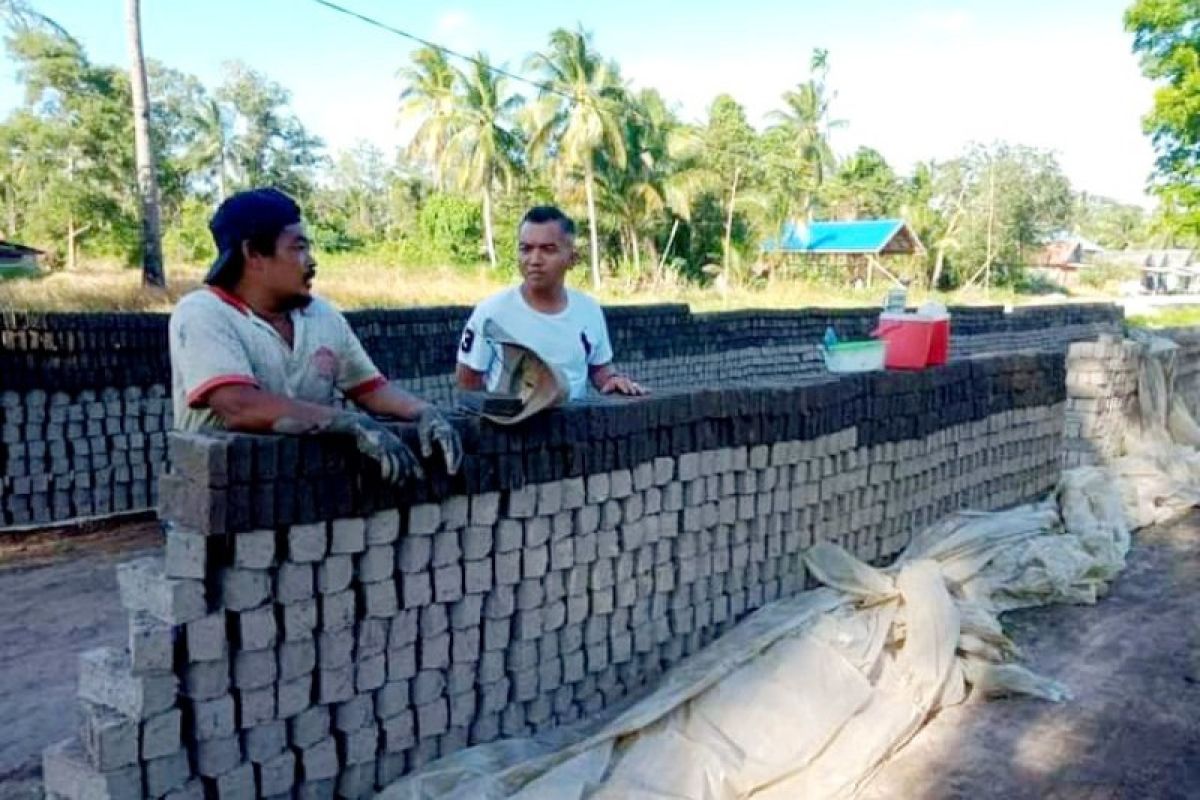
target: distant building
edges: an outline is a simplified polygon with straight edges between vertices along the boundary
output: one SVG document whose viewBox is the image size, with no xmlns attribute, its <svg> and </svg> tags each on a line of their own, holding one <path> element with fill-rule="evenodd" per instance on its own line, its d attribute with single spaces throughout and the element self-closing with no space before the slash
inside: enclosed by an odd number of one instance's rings
<svg viewBox="0 0 1200 800">
<path fill-rule="evenodd" d="M 1194 250 L 1179 248 L 1168 249 L 1111 251 L 1107 254 L 1106 262 L 1138 268 L 1142 272 L 1141 286 L 1151 293 L 1188 293 L 1200 290 L 1200 258 Z"/>
<path fill-rule="evenodd" d="M 0 272 L 9 271 L 24 271 L 35 270 L 39 268 L 39 257 L 44 253 L 34 248 L 19 244 L 0 240 Z"/>
<path fill-rule="evenodd" d="M 1035 257 L 1033 263 L 1028 265 L 1028 272 L 1033 275 L 1042 277 L 1064 287 L 1070 288 L 1078 286 L 1081 272 L 1090 266 L 1100 262 L 1107 252 L 1103 247 L 1083 237 L 1071 236 L 1057 239 L 1045 245 Z"/>
<path fill-rule="evenodd" d="M 924 249 L 918 238 L 903 219 L 879 219 L 875 220 L 794 222 L 787 223 L 779 236 L 762 242 L 762 253 L 783 256 L 795 256 L 810 260 L 816 260 L 844 267 L 845 275 L 850 281 L 865 280 L 867 287 L 872 284 L 875 272 L 879 271 L 895 283 L 900 283 L 899 279 L 883 265 L 882 258 L 890 256 L 904 256 L 924 253 Z"/>
</svg>

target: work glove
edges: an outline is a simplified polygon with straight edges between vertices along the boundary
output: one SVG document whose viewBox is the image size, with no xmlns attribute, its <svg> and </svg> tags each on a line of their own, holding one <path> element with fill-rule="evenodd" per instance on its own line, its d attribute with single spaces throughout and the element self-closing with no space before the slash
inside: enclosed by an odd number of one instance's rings
<svg viewBox="0 0 1200 800">
<path fill-rule="evenodd" d="M 400 485 L 410 479 L 422 480 L 425 475 L 417 458 L 401 439 L 368 415 L 349 411 L 341 411 L 334 416 L 326 429 L 331 432 L 344 433 L 354 436 L 359 452 L 379 463 L 383 480 L 391 484 Z"/>
<path fill-rule="evenodd" d="M 434 406 L 427 406 L 417 419 L 418 436 L 423 457 L 432 458 L 435 441 L 443 453 L 447 474 L 456 474 L 463 457 L 463 448 L 458 433 L 445 417 Z"/>
</svg>

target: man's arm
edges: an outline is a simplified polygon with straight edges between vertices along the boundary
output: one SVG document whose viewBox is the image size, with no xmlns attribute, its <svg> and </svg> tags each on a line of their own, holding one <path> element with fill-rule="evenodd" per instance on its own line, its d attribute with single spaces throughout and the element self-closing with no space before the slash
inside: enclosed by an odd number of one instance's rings
<svg viewBox="0 0 1200 800">
<path fill-rule="evenodd" d="M 456 381 L 459 389 L 465 391 L 480 391 L 486 389 L 486 377 L 485 373 L 471 368 L 459 362 L 456 368 Z"/>
<path fill-rule="evenodd" d="M 590 366 L 589 371 L 589 376 L 593 385 L 599 391 L 604 394 L 618 394 L 630 396 L 639 396 L 648 394 L 648 390 L 628 377 L 617 372 L 610 362 L 605 364 Z"/>
<path fill-rule="evenodd" d="M 376 414 L 385 415 L 416 421 L 422 454 L 426 459 L 433 455 L 435 442 L 442 451 L 447 472 L 455 475 L 463 459 L 463 449 L 459 435 L 449 422 L 434 405 L 411 394 L 389 383 L 384 383 L 377 388 L 354 399 L 358 405 Z"/>
<path fill-rule="evenodd" d="M 253 433 L 276 433 L 297 434 L 326 428 L 338 411 L 333 407 L 297 400 L 263 390 L 255 386 L 241 385 L 231 385 L 218 388 L 208 396 L 206 403 L 223 422 L 229 430 Z"/>
<path fill-rule="evenodd" d="M 423 479 L 424 473 L 415 456 L 397 436 L 366 415 L 293 399 L 246 385 L 231 385 L 215 389 L 207 400 L 209 406 L 222 420 L 230 430 L 254 433 L 272 433 L 288 435 L 299 435 L 323 432 L 348 434 L 354 437 L 358 450 L 379 463 L 383 479 L 392 483 L 402 483 L 409 479 Z M 446 449 L 448 470 L 455 471 L 461 459 L 461 448 Z M 430 435 L 420 430 L 423 450 L 429 450 Z M 426 427 L 426 417 L 422 416 L 420 428 Z"/>
<path fill-rule="evenodd" d="M 378 388 L 364 395 L 355 398 L 356 404 L 370 412 L 379 415 L 384 415 L 406 420 L 417 420 L 431 404 L 389 383 L 385 383 Z"/>
</svg>

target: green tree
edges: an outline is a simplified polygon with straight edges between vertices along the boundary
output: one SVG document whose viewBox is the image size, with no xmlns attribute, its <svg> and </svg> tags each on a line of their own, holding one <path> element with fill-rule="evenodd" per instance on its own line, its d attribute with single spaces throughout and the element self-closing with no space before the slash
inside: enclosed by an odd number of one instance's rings
<svg viewBox="0 0 1200 800">
<path fill-rule="evenodd" d="M 936 161 L 918 162 L 912 175 L 900 182 L 900 213 L 921 242 L 925 248 L 925 273 L 922 277 L 926 285 L 932 289 L 938 288 L 941 280 L 947 247 L 951 245 L 952 232 L 961 214 L 962 198 L 957 195 L 951 196 L 949 207 L 945 207 L 939 202 L 938 191 L 943 169 Z"/>
<path fill-rule="evenodd" d="M 830 129 L 842 126 L 844 121 L 829 118 L 833 97 L 826 84 L 828 74 L 827 51 L 815 48 L 810 59 L 810 79 L 783 94 L 784 109 L 772 112 L 771 117 L 795 151 L 795 160 L 799 174 L 795 177 L 803 198 L 801 208 L 805 216 L 810 216 L 818 193 L 835 168 L 836 160 L 828 139 Z"/>
<path fill-rule="evenodd" d="M 1144 129 L 1150 134 L 1157 156 L 1151 189 L 1162 199 L 1167 224 L 1174 233 L 1200 240 L 1200 3 L 1195 0 L 1137 0 L 1125 13 L 1125 28 L 1134 34 L 1133 50 L 1140 55 L 1144 74 L 1158 83 L 1153 109 L 1144 120 Z"/>
<path fill-rule="evenodd" d="M 485 54 L 480 53 L 468 69 L 458 73 L 458 86 L 455 128 L 447 144 L 447 154 L 456 174 L 459 189 L 478 194 L 481 198 L 486 252 L 492 269 L 497 266 L 493 217 L 493 191 L 511 189 L 520 170 L 519 159 L 524 145 L 513 123 L 513 118 L 523 101 L 521 97 L 507 92 L 504 79 L 492 70 Z"/>
<path fill-rule="evenodd" d="M 826 185 L 822 195 L 830 216 L 843 219 L 868 219 L 892 216 L 899 211 L 903 190 L 902 184 L 891 167 L 880 153 L 872 148 L 862 147 L 838 166 L 832 178 Z"/>
<path fill-rule="evenodd" d="M 1012 284 L 1019 279 L 1035 248 L 1070 224 L 1072 200 L 1070 186 L 1053 154 L 1028 147 L 1001 143 L 990 147 L 975 146 L 948 168 L 946 173 L 955 179 L 946 183 L 943 198 L 945 208 L 953 207 L 955 195 L 962 197 L 961 222 L 954 236 L 956 248 L 968 273 L 959 273 L 958 279 L 993 281 Z"/>
<path fill-rule="evenodd" d="M 664 249 L 673 245 L 670 232 L 677 231 L 681 222 L 690 219 L 691 205 L 704 186 L 705 175 L 684 160 L 672 158 L 672 145 L 679 137 L 688 135 L 657 90 L 647 89 L 629 98 L 630 111 L 625 120 L 626 151 L 628 155 L 623 169 L 605 163 L 600 171 L 600 205 L 609 218 L 617 220 L 619 239 L 636 276 L 643 277 L 641 258 L 645 249 L 654 264 L 654 280 L 661 279 L 665 261 L 658 256 L 659 242 Z"/>
<path fill-rule="evenodd" d="M 590 36 L 581 30 L 572 32 L 561 28 L 551 32 L 548 49 L 530 57 L 530 66 L 540 74 L 545 86 L 531 115 L 529 147 L 532 155 L 543 163 L 551 163 L 559 184 L 582 177 L 585 193 L 589 225 L 592 286 L 600 286 L 599 226 L 596 211 L 596 161 L 602 157 L 613 169 L 623 169 L 626 162 L 624 120 L 626 112 L 626 94 L 615 62 L 604 60 L 594 49 Z"/>
<path fill-rule="evenodd" d="M 290 109 L 291 92 L 264 75 L 239 62 L 225 64 L 225 79 L 215 93 L 217 101 L 229 110 L 228 129 L 238 132 L 227 142 L 230 172 L 238 188 L 273 186 L 303 198 L 308 196 L 314 184 L 317 170 L 325 163 L 322 140 L 310 133 Z"/>
<path fill-rule="evenodd" d="M 389 195 L 391 184 L 396 175 L 384 152 L 369 142 L 361 141 L 336 155 L 326 172 L 322 187 L 315 192 L 311 202 L 314 234 L 319 248 L 328 251 L 347 251 L 380 244 L 388 236 L 390 224 Z"/>
<path fill-rule="evenodd" d="M 6 120 L 0 138 L 9 142 L 6 159 L 7 171 L 20 181 L 7 192 L 15 230 L 74 267 L 85 235 L 97 250 L 132 258 L 137 240 L 135 173 L 130 142 L 133 136 L 129 77 L 118 69 L 93 65 L 75 40 L 51 26 L 16 27 L 6 43 L 25 89 L 25 105 Z"/>
<path fill-rule="evenodd" d="M 1108 249 L 1125 249 L 1143 244 L 1148 238 L 1148 218 L 1145 210 L 1141 206 L 1120 203 L 1109 198 L 1097 196 L 1082 192 L 1075 199 L 1072 211 L 1072 225 L 1079 234 L 1092 240 Z"/>
<path fill-rule="evenodd" d="M 709 264 L 719 256 L 721 262 L 721 281 L 728 283 L 735 239 L 741 241 L 746 221 L 738 216 L 738 204 L 745 201 L 747 184 L 758 185 L 760 168 L 757 135 L 748 122 L 743 108 L 731 95 L 723 94 L 715 98 L 709 109 L 706 125 L 683 129 L 672 138 L 672 155 L 683 162 L 682 174 L 695 176 L 689 182 L 701 190 L 697 199 L 703 213 L 692 219 L 686 239 L 693 266 Z M 719 248 L 713 248 L 712 211 L 714 205 L 722 211 L 723 223 L 717 229 Z"/>
<path fill-rule="evenodd" d="M 439 189 L 446 188 L 445 173 L 445 161 L 448 145 L 456 130 L 459 116 L 459 99 L 456 93 L 459 74 L 449 63 L 443 52 L 435 48 L 425 47 L 414 52 L 411 57 L 412 65 L 401 70 L 400 76 L 405 85 L 400 95 L 400 115 L 402 120 L 414 120 L 419 122 L 408 149 L 408 155 L 430 167 L 434 186 Z"/>
</svg>

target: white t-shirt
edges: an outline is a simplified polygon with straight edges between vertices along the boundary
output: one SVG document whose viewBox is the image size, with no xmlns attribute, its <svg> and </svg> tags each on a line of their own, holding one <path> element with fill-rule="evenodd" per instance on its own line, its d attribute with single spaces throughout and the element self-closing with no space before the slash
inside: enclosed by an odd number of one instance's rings
<svg viewBox="0 0 1200 800">
<path fill-rule="evenodd" d="M 315 297 L 306 308 L 291 312 L 294 329 L 294 344 L 290 347 L 278 332 L 236 296 L 213 286 L 191 292 L 177 304 L 169 322 L 169 342 L 172 371 L 174 419 L 177 430 L 191 431 L 204 427 L 223 428 L 222 420 L 207 406 L 208 397 L 218 388 L 228 385 L 249 385 L 298 400 L 328 405 L 335 401 L 335 389 L 353 400 L 371 392 L 387 383 L 358 340 L 345 318 L 327 302 Z"/>
<path fill-rule="evenodd" d="M 577 399 L 586 396 L 590 367 L 605 365 L 612 361 L 613 353 L 602 309 L 595 300 L 577 291 L 566 289 L 567 305 L 560 313 L 548 314 L 535 310 L 526 303 L 518 287 L 512 287 L 485 299 L 473 311 L 465 327 L 458 352 L 458 362 L 471 369 L 486 374 L 488 389 L 495 389 L 500 376 L 501 356 L 499 346 L 482 335 L 484 323 L 491 319 L 515 340 L 538 354 L 544 361 L 561 369 L 569 384 L 571 399 Z"/>
</svg>

